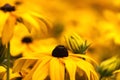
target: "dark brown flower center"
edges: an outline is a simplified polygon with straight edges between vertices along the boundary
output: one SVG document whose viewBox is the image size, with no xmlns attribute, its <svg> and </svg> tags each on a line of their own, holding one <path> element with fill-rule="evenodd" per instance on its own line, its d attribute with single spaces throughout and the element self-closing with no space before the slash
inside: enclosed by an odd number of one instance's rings
<svg viewBox="0 0 120 80">
<path fill-rule="evenodd" d="M 29 36 L 27 36 L 23 38 L 21 42 L 24 43 L 28 44 L 31 43 L 32 43 L 33 39 Z"/>
<path fill-rule="evenodd" d="M 1 10 L 5 12 L 10 12 L 15 11 L 15 7 L 10 5 L 11 4 L 5 4 L 4 6 L 0 7 L 0 11 Z"/>
<path fill-rule="evenodd" d="M 56 46 L 54 50 L 52 52 L 52 56 L 62 58 L 63 57 L 67 57 L 68 55 L 67 47 L 66 49 L 63 45 L 59 45 L 57 46 Z"/>
</svg>

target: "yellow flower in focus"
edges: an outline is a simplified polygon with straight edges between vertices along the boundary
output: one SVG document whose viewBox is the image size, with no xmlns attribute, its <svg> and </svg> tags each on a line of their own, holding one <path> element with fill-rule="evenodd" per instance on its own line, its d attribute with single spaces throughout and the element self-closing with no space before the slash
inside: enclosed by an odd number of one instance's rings
<svg viewBox="0 0 120 80">
<path fill-rule="evenodd" d="M 46 22 L 41 14 L 37 14 L 39 13 L 37 11 L 39 10 L 35 10 L 33 9 L 34 8 L 38 7 L 37 6 L 35 7 L 35 5 L 32 5 L 33 4 L 29 2 L 24 0 L 4 0 L 0 1 L 0 35 L 2 38 L 2 43 L 4 44 L 8 43 L 11 38 L 13 34 L 15 25 L 19 22 L 19 23 L 23 23 L 29 31 L 34 30 L 32 31 L 41 33 L 47 30 L 48 26 L 47 27 Z M 33 7 L 33 8 L 32 7 L 30 6 L 34 6 Z M 29 8 L 32 8 L 32 9 L 31 9 Z M 40 25 L 41 24 L 43 25 Z"/>
<path fill-rule="evenodd" d="M 74 80 L 82 79 L 87 80 L 98 80 L 98 77 L 96 72 L 95 71 L 93 66 L 88 62 L 84 60 L 83 59 L 83 58 L 88 59 L 90 58 L 84 55 L 76 54 L 74 54 L 67 50 L 68 49 L 63 46 L 64 45 L 59 45 L 57 46 L 56 46 L 52 52 L 52 56 L 50 53 L 42 53 L 35 56 L 37 57 L 33 57 L 29 58 L 31 57 L 26 58 L 28 57 L 24 57 L 20 59 L 18 59 L 15 63 L 14 67 L 15 71 L 14 69 L 15 73 L 16 71 L 21 72 L 22 68 L 23 69 L 27 70 L 28 65 L 27 63 L 22 63 L 22 61 L 27 60 L 33 60 L 33 61 L 37 60 L 36 64 L 34 64 L 34 66 L 23 79 L 24 80 L 45 80 L 46 78 L 50 78 L 50 80 L 63 80 L 67 79 Z M 23 64 L 23 65 L 20 66 L 20 61 L 22 65 Z M 76 75 L 77 73 L 77 77 Z"/>
</svg>

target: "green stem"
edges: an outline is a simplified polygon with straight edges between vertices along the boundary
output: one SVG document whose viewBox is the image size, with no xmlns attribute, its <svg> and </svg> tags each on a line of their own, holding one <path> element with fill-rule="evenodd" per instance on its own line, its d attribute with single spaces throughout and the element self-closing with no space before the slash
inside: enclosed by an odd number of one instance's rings
<svg viewBox="0 0 120 80">
<path fill-rule="evenodd" d="M 10 80 L 10 73 L 9 75 L 10 69 L 9 71 L 10 65 L 10 43 L 8 43 L 7 49 L 8 47 L 7 54 L 7 80 Z"/>
</svg>

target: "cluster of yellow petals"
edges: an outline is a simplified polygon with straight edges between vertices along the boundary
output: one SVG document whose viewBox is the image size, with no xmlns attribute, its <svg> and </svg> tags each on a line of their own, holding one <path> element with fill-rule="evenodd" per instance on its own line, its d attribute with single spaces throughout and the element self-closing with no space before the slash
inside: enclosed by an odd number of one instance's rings
<svg viewBox="0 0 120 80">
<path fill-rule="evenodd" d="M 52 80 L 64 80 L 65 75 L 71 79 L 69 80 L 75 80 L 76 76 L 76 75 L 83 76 L 85 76 L 80 78 L 83 79 L 94 80 L 98 80 L 98 75 L 97 75 L 93 65 L 90 63 L 88 63 L 92 61 L 87 60 L 86 56 L 88 56 L 94 59 L 97 63 L 101 64 L 102 61 L 111 57 L 115 55 L 119 55 L 120 37 L 119 32 L 120 34 L 119 28 L 120 30 L 120 11 L 119 13 L 120 6 L 120 1 L 118 0 L 54 0 L 50 1 L 46 0 L 0 0 L 0 37 L 2 40 L 2 44 L 6 46 L 9 42 L 10 44 L 10 53 L 11 57 L 16 59 L 11 63 L 15 66 L 12 66 L 11 73 L 9 74 L 13 74 L 12 71 L 19 72 L 20 72 L 20 74 L 16 74 L 13 76 L 14 78 L 18 77 L 22 77 L 23 79 L 24 80 L 41 80 L 49 78 Z M 68 44 L 65 40 L 65 36 L 71 33 L 74 32 L 83 38 L 83 40 L 87 40 L 90 43 L 92 43 L 90 47 L 87 51 L 85 55 L 82 55 L 76 56 L 73 51 L 71 57 L 71 51 L 69 52 L 70 54 L 68 57 L 58 58 L 52 56 L 52 52 L 54 48 L 58 45 L 64 45 L 66 48 Z M 6 69 L 2 66 L 2 68 L 0 65 L 0 79 L 2 78 L 6 79 L 6 72 L 5 74 Z M 10 6 L 15 8 L 15 10 L 11 11 L 6 11 L 2 10 L 2 7 L 6 5 L 10 7 Z M 116 80 L 119 80 L 119 70 L 115 70 L 112 74 L 116 76 Z M 29 38 L 26 42 L 26 43 L 22 41 L 25 37 Z M 68 48 L 71 48 L 70 44 Z M 20 59 L 16 58 L 20 56 Z M 43 54 L 45 53 L 50 53 L 48 54 Z M 67 71 L 67 74 L 64 72 Z M 29 40 L 31 40 L 30 42 L 29 44 Z M 82 58 L 79 57 L 82 56 Z M 109 79 L 108 76 L 107 79 Z M 74 49 L 73 47 L 72 50 Z"/>
</svg>

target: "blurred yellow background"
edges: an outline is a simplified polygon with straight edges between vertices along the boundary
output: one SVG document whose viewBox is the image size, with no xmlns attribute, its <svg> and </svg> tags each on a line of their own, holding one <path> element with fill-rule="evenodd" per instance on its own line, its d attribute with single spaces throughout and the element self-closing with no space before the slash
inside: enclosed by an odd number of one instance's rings
<svg viewBox="0 0 120 80">
<path fill-rule="evenodd" d="M 39 7 L 40 5 L 41 13 L 43 14 L 53 23 L 57 21 L 63 24 L 65 28 L 64 27 L 64 32 L 70 32 L 74 31 L 78 33 L 83 39 L 87 40 L 91 43 L 92 43 L 91 47 L 88 50 L 87 54 L 92 57 L 98 62 L 100 63 L 102 61 L 116 54 L 119 54 L 120 50 L 119 48 L 120 46 L 120 34 L 119 36 L 120 30 L 120 0 L 36 0 L 35 3 L 38 3 Z"/>
</svg>

